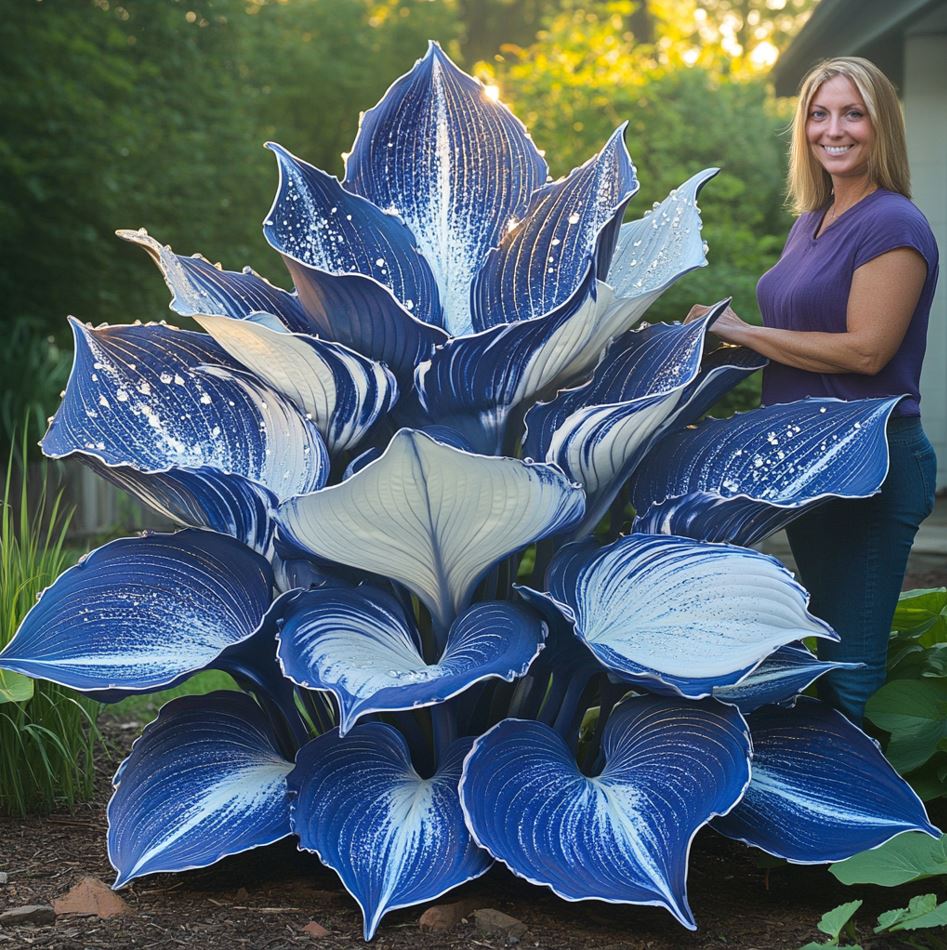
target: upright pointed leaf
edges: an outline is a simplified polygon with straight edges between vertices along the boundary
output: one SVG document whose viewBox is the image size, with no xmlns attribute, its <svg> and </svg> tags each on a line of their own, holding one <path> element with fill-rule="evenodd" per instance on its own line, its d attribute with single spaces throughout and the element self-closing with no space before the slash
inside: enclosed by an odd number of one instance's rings
<svg viewBox="0 0 947 950">
<path fill-rule="evenodd" d="M 278 841 L 291 833 L 287 776 L 293 767 L 280 752 L 262 710 L 247 696 L 233 690 L 201 696 L 182 696 L 162 708 L 156 721 L 148 726 L 120 768 L 116 789 L 108 807 L 109 831 L 108 837 L 109 859 L 117 871 L 115 888 L 145 874 L 205 867 L 225 857 Z"/>
<path fill-rule="evenodd" d="M 354 446 L 375 422 L 390 409 L 397 397 L 397 384 L 392 374 L 384 367 L 341 345 L 327 342 L 305 335 L 275 332 L 267 327 L 247 322 L 238 322 L 215 316 L 199 316 L 195 319 L 231 356 L 276 390 L 293 401 L 319 429 L 330 452 L 342 452 Z"/>
<path fill-rule="evenodd" d="M 533 194 L 523 220 L 512 224 L 497 247 L 488 253 L 473 283 L 474 331 L 552 313 L 572 298 L 591 272 L 604 281 L 624 207 L 639 187 L 633 164 L 624 146 L 624 124 L 614 133 L 600 152 L 565 178 L 541 188 Z"/>
<path fill-rule="evenodd" d="M 60 576 L 25 617 L 15 636 L 0 654 L 0 667 L 86 691 L 110 690 L 147 691 L 176 682 L 214 662 L 225 649 L 252 636 L 270 604 L 273 577 L 269 562 L 232 538 L 206 531 L 187 530 L 172 534 L 155 534 L 113 541 L 96 550 Z"/>
<path fill-rule="evenodd" d="M 500 602 L 477 603 L 458 617 L 451 627 L 443 654 L 433 662 L 424 662 L 419 633 L 394 597 L 377 588 L 313 590 L 294 595 L 280 612 L 278 655 L 286 675 L 294 682 L 307 688 L 332 691 L 341 709 L 340 733 L 347 733 L 361 716 L 374 712 L 409 709 L 441 703 L 485 679 L 498 677 L 509 682 L 524 673 L 543 645 L 544 625 L 527 609 Z"/>
<path fill-rule="evenodd" d="M 471 332 L 473 325 L 470 302 L 471 282 L 486 252 L 499 241 L 513 218 L 521 217 L 532 192 L 546 181 L 547 166 L 519 121 L 503 105 L 487 96 L 481 83 L 460 71 L 434 42 L 423 59 L 390 87 L 379 104 L 363 115 L 356 140 L 346 162 L 345 187 L 369 199 L 381 209 L 394 209 L 413 231 L 421 251 L 433 269 L 443 309 L 443 325 L 452 336 Z"/>
<path fill-rule="evenodd" d="M 606 546 L 590 556 L 583 547 L 565 547 L 551 563 L 548 578 L 551 599 L 574 625 L 576 633 L 603 665 L 630 682 L 665 686 L 692 699 L 710 695 L 713 688 L 737 683 L 779 646 L 810 636 L 839 639 L 832 629 L 806 611 L 808 595 L 776 560 L 752 550 L 717 544 L 704 544 L 673 536 L 631 535 Z"/>
<path fill-rule="evenodd" d="M 794 708 L 767 707 L 749 716 L 753 746 L 753 777 L 743 800 L 731 814 L 714 822 L 714 827 L 722 833 L 796 863 L 829 863 L 878 846 L 901 832 L 918 830 L 939 838 L 940 832 L 930 824 L 920 799 L 887 762 L 874 742 L 840 713 L 817 700 L 802 698 Z"/>
<path fill-rule="evenodd" d="M 750 746 L 745 723 L 737 710 L 709 701 L 689 703 L 644 696 L 624 701 L 610 716 L 602 741 L 605 766 L 594 778 L 581 773 L 569 748 L 553 730 L 538 722 L 506 719 L 476 741 L 464 767 L 461 795 L 465 816 L 477 842 L 517 874 L 536 884 L 543 884 L 568 901 L 595 899 L 609 902 L 664 906 L 685 928 L 697 929 L 686 896 L 687 860 L 693 836 L 712 816 L 727 813 L 737 802 L 748 784 Z"/>
<path fill-rule="evenodd" d="M 671 434 L 659 443 L 636 472 L 631 498 L 640 516 L 634 530 L 682 534 L 704 540 L 728 540 L 750 545 L 787 524 L 806 507 L 833 498 L 862 498 L 877 492 L 887 474 L 888 460 L 885 425 L 900 397 L 849 402 L 832 399 L 810 399 L 765 407 L 722 420 L 707 420 L 698 427 Z"/>
<path fill-rule="evenodd" d="M 386 213 L 369 200 L 345 190 L 336 178 L 302 161 L 274 142 L 266 146 L 276 154 L 279 170 L 279 187 L 272 206 L 264 222 L 264 236 L 273 248 L 299 265 L 293 274 L 306 279 L 310 270 L 336 275 L 356 273 L 373 279 L 390 290 L 405 309 L 426 323 L 441 324 L 437 286 L 427 262 L 417 251 L 414 236 L 396 214 Z"/>
<path fill-rule="evenodd" d="M 280 508 L 280 522 L 296 543 L 319 556 L 398 580 L 423 600 L 443 631 L 467 604 L 484 573 L 497 561 L 526 545 L 568 527 L 581 517 L 584 505 L 582 491 L 569 483 L 555 467 L 505 458 L 487 458 L 447 446 L 422 433 L 405 429 L 395 435 L 384 455 L 338 485 L 292 499 Z"/>
<path fill-rule="evenodd" d="M 218 314 L 242 320 L 260 312 L 276 316 L 280 325 L 292 331 L 305 332 L 310 325 L 297 295 L 277 288 L 248 268 L 240 272 L 226 271 L 198 255 L 190 257 L 174 254 L 169 246 L 160 244 L 143 229 L 117 231 L 118 236 L 145 249 L 157 265 L 172 295 L 170 309 L 186 317 L 200 314 Z"/>
<path fill-rule="evenodd" d="M 380 723 L 359 725 L 342 739 L 335 730 L 314 740 L 301 749 L 290 781 L 297 794 L 291 819 L 302 849 L 313 851 L 336 872 L 363 911 L 365 940 L 371 940 L 384 913 L 428 901 L 484 873 L 490 865 L 489 857 L 474 844 L 464 824 L 457 789 L 463 759 L 470 747 L 471 739 L 461 739 L 448 750 L 435 775 L 423 780 L 415 771 L 404 739 L 393 727 Z"/>
</svg>

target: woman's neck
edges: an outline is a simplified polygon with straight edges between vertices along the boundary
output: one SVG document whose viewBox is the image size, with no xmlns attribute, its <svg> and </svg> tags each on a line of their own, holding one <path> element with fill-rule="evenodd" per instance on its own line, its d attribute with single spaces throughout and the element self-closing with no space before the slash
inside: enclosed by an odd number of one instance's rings
<svg viewBox="0 0 947 950">
<path fill-rule="evenodd" d="M 837 216 L 856 204 L 865 197 L 877 189 L 877 185 L 872 181 L 868 175 L 857 177 L 832 178 L 833 196 L 833 206 Z"/>
</svg>

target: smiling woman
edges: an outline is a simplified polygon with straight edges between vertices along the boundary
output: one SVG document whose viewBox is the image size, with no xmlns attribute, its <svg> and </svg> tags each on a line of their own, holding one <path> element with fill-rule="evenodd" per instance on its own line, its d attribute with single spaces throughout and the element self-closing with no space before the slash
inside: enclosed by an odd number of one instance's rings
<svg viewBox="0 0 947 950">
<path fill-rule="evenodd" d="M 841 642 L 821 645 L 823 658 L 865 664 L 863 669 L 837 669 L 822 681 L 822 696 L 858 723 L 868 697 L 884 680 L 888 632 L 915 532 L 933 506 L 935 455 L 921 426 L 919 382 L 930 308 L 938 273 L 938 251 L 927 221 L 911 201 L 903 121 L 894 86 L 872 63 L 860 58 L 840 58 L 820 64 L 803 80 L 793 124 L 789 180 L 789 195 L 798 214 L 779 261 L 758 283 L 758 296 L 764 327 L 749 326 L 730 310 L 714 324 L 714 333 L 728 342 L 746 345 L 772 361 L 764 372 L 763 402 L 772 405 L 815 395 L 849 400 L 881 395 L 902 397 L 887 428 L 892 451 L 888 477 L 879 495 L 857 501 L 829 503 L 795 521 L 787 530 L 803 582 L 812 593 L 812 610 L 842 635 Z"/>
</svg>

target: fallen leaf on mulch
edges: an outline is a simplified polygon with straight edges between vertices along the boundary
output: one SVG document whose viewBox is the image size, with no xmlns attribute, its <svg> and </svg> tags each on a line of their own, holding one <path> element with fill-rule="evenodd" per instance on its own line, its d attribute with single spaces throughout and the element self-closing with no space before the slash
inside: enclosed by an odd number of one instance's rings
<svg viewBox="0 0 947 950">
<path fill-rule="evenodd" d="M 317 922 L 311 921 L 302 928 L 305 933 L 314 938 L 321 938 L 329 935 L 330 931 Z"/>
<path fill-rule="evenodd" d="M 123 899 L 102 882 L 92 877 L 85 877 L 65 895 L 53 901 L 53 909 L 57 915 L 71 914 L 85 916 L 94 916 L 105 919 L 130 913 L 132 909 Z"/>
</svg>

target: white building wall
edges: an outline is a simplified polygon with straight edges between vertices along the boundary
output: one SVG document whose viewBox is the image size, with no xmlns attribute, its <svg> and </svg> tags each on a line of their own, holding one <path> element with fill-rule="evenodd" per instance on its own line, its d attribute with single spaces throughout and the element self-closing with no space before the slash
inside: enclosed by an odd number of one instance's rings
<svg viewBox="0 0 947 950">
<path fill-rule="evenodd" d="M 940 277 L 931 313 L 927 352 L 921 381 L 922 415 L 925 428 L 938 454 L 938 488 L 947 487 L 947 32 L 926 31 L 922 28 L 905 36 L 903 100 L 906 120 L 908 152 L 911 166 L 913 199 L 929 220 L 938 243 L 941 258 Z"/>
</svg>

